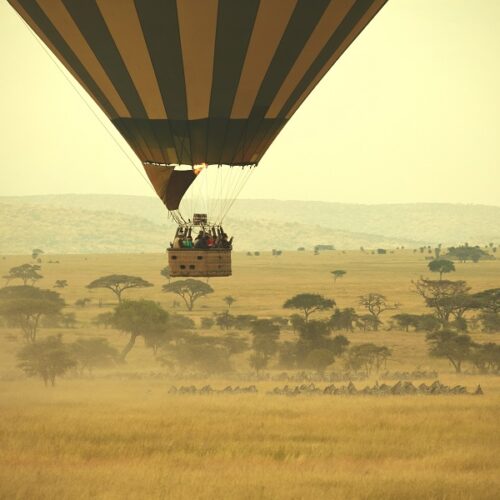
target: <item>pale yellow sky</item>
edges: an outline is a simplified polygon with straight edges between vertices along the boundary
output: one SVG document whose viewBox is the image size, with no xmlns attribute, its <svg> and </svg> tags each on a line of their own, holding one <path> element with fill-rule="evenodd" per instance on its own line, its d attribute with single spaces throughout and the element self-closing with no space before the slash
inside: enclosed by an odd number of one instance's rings
<svg viewBox="0 0 500 500">
<path fill-rule="evenodd" d="M 500 205 L 500 0 L 390 0 L 385 7 L 323 80 L 293 118 L 268 151 L 241 197 L 316 200 L 359 203 L 452 202 Z M 104 193 L 152 195 L 151 190 L 7 3 L 0 0 L 0 195 L 19 195 L 65 193 Z"/>
</svg>

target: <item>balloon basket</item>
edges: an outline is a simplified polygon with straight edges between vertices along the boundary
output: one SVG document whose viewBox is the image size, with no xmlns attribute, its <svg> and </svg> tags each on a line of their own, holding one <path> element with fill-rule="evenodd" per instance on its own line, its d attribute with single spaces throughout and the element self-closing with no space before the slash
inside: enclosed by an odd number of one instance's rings
<svg viewBox="0 0 500 500">
<path fill-rule="evenodd" d="M 171 277 L 220 277 L 231 276 L 232 272 L 231 263 L 231 249 L 217 249 L 213 248 L 208 250 L 194 249 L 168 249 L 168 255 L 170 274 Z"/>
</svg>

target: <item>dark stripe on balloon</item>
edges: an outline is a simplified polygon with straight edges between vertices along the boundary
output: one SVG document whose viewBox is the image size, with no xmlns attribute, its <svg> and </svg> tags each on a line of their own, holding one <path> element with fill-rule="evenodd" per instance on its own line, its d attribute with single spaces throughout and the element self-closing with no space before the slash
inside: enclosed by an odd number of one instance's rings
<svg viewBox="0 0 500 500">
<path fill-rule="evenodd" d="M 116 111 L 107 98 L 82 64 L 40 7 L 35 0 L 19 0 L 19 2 L 39 28 L 56 48 L 64 58 L 67 63 L 85 84 L 95 97 L 106 113 L 111 117 L 118 116 Z"/>
<path fill-rule="evenodd" d="M 147 117 L 146 111 L 133 82 L 99 9 L 94 0 L 62 0 L 65 6 L 111 81 L 132 116 L 141 117 Z"/>
<path fill-rule="evenodd" d="M 154 155 L 154 148 L 151 148 L 149 143 L 147 139 L 149 132 L 148 120 L 144 119 L 139 120 L 132 120 L 128 122 L 129 132 L 134 138 L 135 142 L 142 152 L 141 156 L 138 157 L 141 159 L 155 156 Z M 139 122 L 141 125 L 140 129 L 138 126 Z"/>
<path fill-rule="evenodd" d="M 355 28 L 358 23 L 376 0 L 362 0 L 355 3 L 315 60 L 285 103 L 278 116 L 285 117 L 296 102 L 302 95 L 309 85 L 336 51 Z"/>
<path fill-rule="evenodd" d="M 176 164 L 178 159 L 175 149 L 173 147 L 173 138 L 170 127 L 167 120 L 156 119 L 158 120 L 149 120 L 149 123 L 155 135 L 158 139 L 158 145 L 162 152 L 161 156 L 148 159 L 142 159 L 145 161 L 152 160 L 161 163 L 170 164 Z"/>
<path fill-rule="evenodd" d="M 176 4 L 176 0 L 135 0 L 136 8 L 150 55 L 168 118 L 172 120 L 187 120 L 187 106 L 184 73 Z"/>
<path fill-rule="evenodd" d="M 226 118 L 230 116 L 233 103 L 251 35 L 259 4 L 259 0 L 236 1 L 232 0 L 219 0 L 215 48 L 214 63 L 210 109 L 210 116 L 217 118 Z"/>
<path fill-rule="evenodd" d="M 136 139 L 135 135 L 131 132 L 128 123 L 124 122 L 123 119 L 116 119 L 112 120 L 113 124 L 123 137 L 137 156 L 138 158 L 142 159 L 145 155 L 138 145 Z"/>
<path fill-rule="evenodd" d="M 224 149 L 226 130 L 237 90 L 250 39 L 255 21 L 259 5 L 259 0 L 245 0 L 244 2 L 231 0 L 219 0 L 212 86 L 209 112 L 210 120 L 208 130 L 208 141 L 207 159 L 212 163 L 221 163 Z"/>
<path fill-rule="evenodd" d="M 331 0 L 299 0 L 290 20 L 280 43 L 269 67 L 255 101 L 251 116 L 255 118 L 263 118 L 287 76 L 329 4 Z"/>
<path fill-rule="evenodd" d="M 249 141 L 245 146 L 250 157 L 257 155 L 262 156 L 258 148 L 263 139 L 264 131 L 260 130 L 262 121 L 286 78 L 305 45 L 321 18 L 329 4 L 331 0 L 299 0 L 296 6 L 267 72 L 257 96 L 249 119 L 247 131 Z"/>
<path fill-rule="evenodd" d="M 145 132 L 144 137 L 148 144 L 153 156 L 156 157 L 161 158 L 161 163 L 168 163 L 168 161 L 164 150 L 162 149 L 158 134 L 156 132 L 153 126 L 153 120 L 144 120 L 145 124 Z"/>
</svg>

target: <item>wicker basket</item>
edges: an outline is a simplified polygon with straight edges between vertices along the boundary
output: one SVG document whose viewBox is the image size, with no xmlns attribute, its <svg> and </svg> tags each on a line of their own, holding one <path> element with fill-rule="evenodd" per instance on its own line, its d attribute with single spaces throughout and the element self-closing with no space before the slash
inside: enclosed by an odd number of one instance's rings
<svg viewBox="0 0 500 500">
<path fill-rule="evenodd" d="M 232 275 L 231 262 L 231 250 L 227 249 L 210 249 L 206 250 L 192 249 L 168 249 L 168 254 L 170 273 L 170 277 L 205 277 L 228 276 Z"/>
</svg>

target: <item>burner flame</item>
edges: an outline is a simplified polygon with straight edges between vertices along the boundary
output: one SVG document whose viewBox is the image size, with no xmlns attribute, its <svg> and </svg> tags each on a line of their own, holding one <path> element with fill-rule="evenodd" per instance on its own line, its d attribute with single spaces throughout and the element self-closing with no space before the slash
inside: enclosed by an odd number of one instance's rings
<svg viewBox="0 0 500 500">
<path fill-rule="evenodd" d="M 207 167 L 207 163 L 202 163 L 193 167 L 193 170 L 196 176 L 200 174 L 202 170 L 206 168 Z"/>
</svg>

